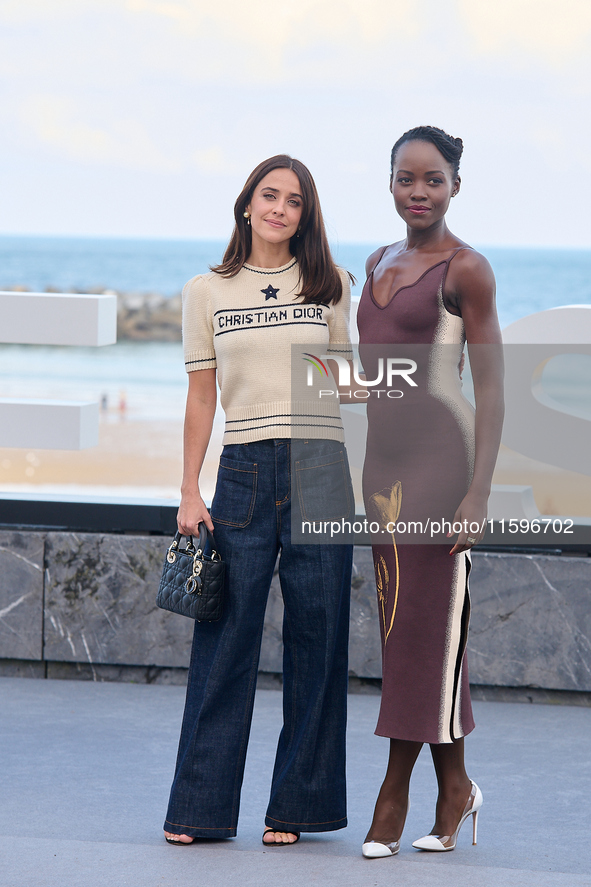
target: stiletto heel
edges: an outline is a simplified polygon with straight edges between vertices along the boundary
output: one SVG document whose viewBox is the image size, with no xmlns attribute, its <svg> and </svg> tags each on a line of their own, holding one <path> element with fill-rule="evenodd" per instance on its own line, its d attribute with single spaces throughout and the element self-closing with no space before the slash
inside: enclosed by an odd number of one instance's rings
<svg viewBox="0 0 591 887">
<path fill-rule="evenodd" d="M 365 842 L 362 846 L 362 855 L 366 858 L 386 858 L 397 854 L 400 849 L 400 840 L 388 843 L 373 841 Z M 408 800 L 405 821 L 410 809 L 410 797 Z"/>
<path fill-rule="evenodd" d="M 414 842 L 412 846 L 418 849 L 430 851 L 450 851 L 455 849 L 460 829 L 467 818 L 472 814 L 473 820 L 473 845 L 476 845 L 477 833 L 477 819 L 478 813 L 483 803 L 483 798 L 482 793 L 477 784 L 471 780 L 472 787 L 470 796 L 457 826 L 453 834 L 449 836 L 444 836 L 428 835 Z"/>
</svg>

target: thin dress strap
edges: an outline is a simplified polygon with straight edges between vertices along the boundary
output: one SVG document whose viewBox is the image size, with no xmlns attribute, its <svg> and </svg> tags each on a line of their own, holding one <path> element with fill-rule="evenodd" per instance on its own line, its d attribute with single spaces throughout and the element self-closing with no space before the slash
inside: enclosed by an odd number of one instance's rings
<svg viewBox="0 0 591 887">
<path fill-rule="evenodd" d="M 389 245 L 385 245 L 387 246 L 384 246 L 377 260 L 374 264 L 367 276 L 371 276 L 375 270 L 375 269 L 382 259 L 385 252 L 388 248 Z"/>
<path fill-rule="evenodd" d="M 461 251 L 468 249 L 469 250 L 473 250 L 473 248 L 469 246 L 463 246 L 456 248 L 448 258 L 446 261 L 445 259 L 447 266 L 455 256 L 455 255 Z"/>
</svg>

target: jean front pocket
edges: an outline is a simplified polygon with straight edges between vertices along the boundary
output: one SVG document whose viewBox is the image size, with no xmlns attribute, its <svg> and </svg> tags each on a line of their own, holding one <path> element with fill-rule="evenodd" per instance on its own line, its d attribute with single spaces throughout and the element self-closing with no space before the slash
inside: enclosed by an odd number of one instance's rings
<svg viewBox="0 0 591 887">
<path fill-rule="evenodd" d="M 211 508 L 211 515 L 213 522 L 239 528 L 245 527 L 250 523 L 255 505 L 257 488 L 257 463 L 243 462 L 221 456 L 218 472 L 215 492 Z"/>
<path fill-rule="evenodd" d="M 353 497 L 351 481 L 345 447 L 341 447 L 328 453 L 295 461 L 295 471 L 298 500 L 302 519 L 306 521 L 331 521 L 350 518 L 352 513 Z"/>
</svg>

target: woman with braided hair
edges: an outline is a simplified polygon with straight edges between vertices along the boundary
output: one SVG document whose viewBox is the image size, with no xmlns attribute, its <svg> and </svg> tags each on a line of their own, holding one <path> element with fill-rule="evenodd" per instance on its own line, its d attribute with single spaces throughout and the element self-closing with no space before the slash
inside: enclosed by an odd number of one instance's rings
<svg viewBox="0 0 591 887">
<path fill-rule="evenodd" d="M 459 164 L 463 142 L 430 125 L 406 131 L 392 149 L 390 187 L 396 210 L 406 224 L 406 239 L 378 249 L 366 261 L 367 278 L 359 305 L 360 354 L 367 379 L 376 379 L 384 356 L 417 364 L 410 383 L 397 399 L 368 397 L 368 438 L 363 480 L 366 511 L 385 525 L 390 536 L 374 538 L 373 553 L 378 591 L 383 658 L 383 692 L 376 734 L 390 738 L 389 764 L 362 853 L 368 858 L 386 857 L 397 854 L 409 804 L 409 781 L 422 744 L 429 742 L 439 788 L 433 830 L 412 845 L 421 850 L 454 850 L 461 825 L 472 814 L 476 841 L 476 820 L 483 798 L 479 788 L 467 775 L 464 763 L 464 738 L 474 727 L 470 700 L 466 656 L 469 609 L 468 576 L 470 568 L 469 549 L 484 537 L 491 480 L 499 445 L 503 413 L 501 336 L 496 313 L 494 276 L 486 259 L 448 229 L 444 215 L 460 189 Z M 461 368 L 467 340 L 474 384 L 476 411 L 461 393 Z M 414 539 L 402 533 L 411 526 L 422 528 Z"/>
</svg>

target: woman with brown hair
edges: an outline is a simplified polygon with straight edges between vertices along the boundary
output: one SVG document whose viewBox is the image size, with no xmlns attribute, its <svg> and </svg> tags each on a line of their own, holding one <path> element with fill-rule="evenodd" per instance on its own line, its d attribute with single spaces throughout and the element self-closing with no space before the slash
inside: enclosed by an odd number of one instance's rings
<svg viewBox="0 0 591 887">
<path fill-rule="evenodd" d="M 284 605 L 283 725 L 277 751 L 262 843 L 273 847 L 296 843 L 301 832 L 331 831 L 346 826 L 345 745 L 348 625 L 352 546 L 292 543 L 292 525 L 307 509 L 305 488 L 295 482 L 299 472 L 315 478 L 315 494 L 324 483 L 334 486 L 335 465 L 348 477 L 339 404 L 292 399 L 291 343 L 313 343 L 321 352 L 350 356 L 349 328 L 350 289 L 348 275 L 335 266 L 329 249 L 314 181 L 307 168 L 299 161 L 282 154 L 260 163 L 249 177 L 234 207 L 235 227 L 221 265 L 192 279 L 183 290 L 183 341 L 189 383 L 184 436 L 184 467 L 178 523 L 181 534 L 197 534 L 200 521 L 215 531 L 216 545 L 226 564 L 227 603 L 220 622 L 196 623 L 176 769 L 164 828 L 167 841 L 180 847 L 201 838 L 224 838 L 236 835 L 240 794 L 252 713 L 265 609 L 277 556 Z M 226 420 L 224 444 L 210 516 L 199 492 L 199 476 L 211 431 L 216 402 L 216 373 Z M 346 512 L 353 498 L 346 483 L 336 492 Z"/>
</svg>

